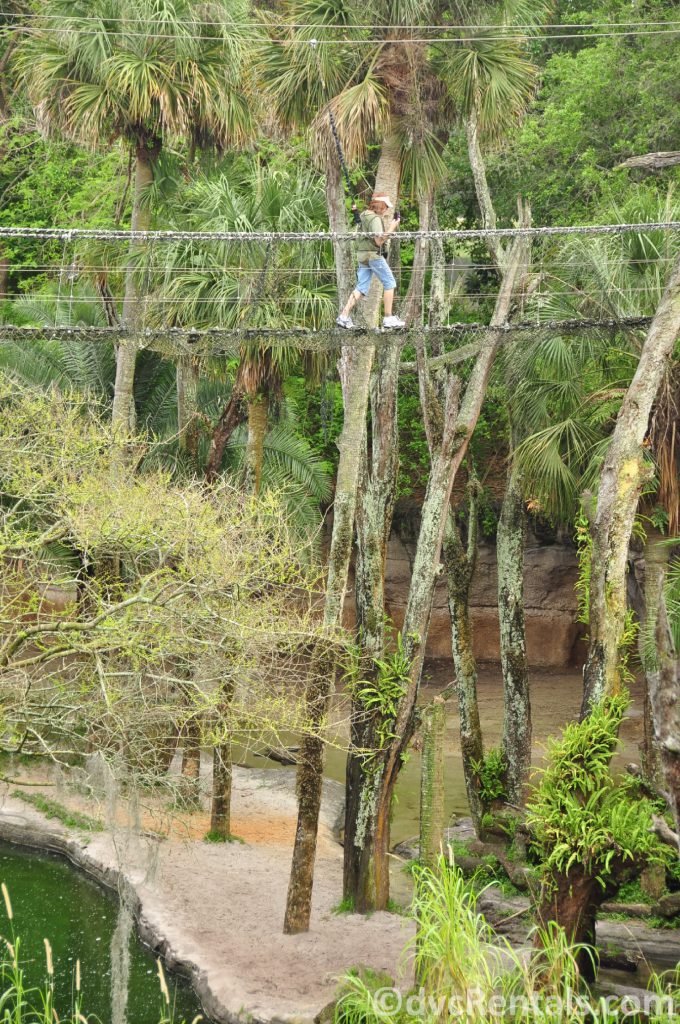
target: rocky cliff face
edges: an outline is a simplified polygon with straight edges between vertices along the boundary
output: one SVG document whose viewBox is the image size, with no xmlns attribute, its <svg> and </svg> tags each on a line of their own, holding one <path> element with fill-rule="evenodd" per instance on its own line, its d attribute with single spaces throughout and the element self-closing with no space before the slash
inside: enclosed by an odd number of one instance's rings
<svg viewBox="0 0 680 1024">
<path fill-rule="evenodd" d="M 525 557 L 525 591 L 527 642 L 530 665 L 537 668 L 560 668 L 582 662 L 583 627 L 575 622 L 577 603 L 574 586 L 577 578 L 577 565 L 573 546 L 566 539 L 548 543 L 529 533 Z M 484 542 L 480 547 L 472 589 L 472 613 L 475 655 L 480 662 L 500 661 L 497 588 L 496 544 Z M 386 591 L 387 612 L 398 629 L 402 624 L 415 551 L 414 531 L 404 523 L 396 524 L 390 539 L 387 558 Z M 435 658 L 451 658 L 450 620 L 448 613 L 445 582 L 442 578 L 436 590 L 426 655 Z M 346 609 L 349 621 L 354 617 L 353 594 L 350 588 Z"/>
</svg>

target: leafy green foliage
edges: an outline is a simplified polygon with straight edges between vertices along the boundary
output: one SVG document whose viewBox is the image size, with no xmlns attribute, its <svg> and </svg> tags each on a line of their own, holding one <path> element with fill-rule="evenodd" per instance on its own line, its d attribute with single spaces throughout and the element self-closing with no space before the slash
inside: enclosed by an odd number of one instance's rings
<svg viewBox="0 0 680 1024">
<path fill-rule="evenodd" d="M 398 632 L 395 650 L 386 654 L 383 659 L 374 659 L 375 675 L 369 679 L 352 679 L 349 688 L 353 698 L 359 702 L 375 723 L 376 748 L 366 752 L 365 759 L 367 764 L 373 761 L 380 750 L 384 749 L 390 740 L 395 738 L 393 727 L 399 709 L 399 705 L 406 692 L 410 677 L 410 661 L 404 649 L 402 636 Z"/>
<path fill-rule="evenodd" d="M 492 748 L 485 755 L 483 761 L 472 761 L 472 768 L 479 781 L 481 799 L 486 806 L 491 804 L 498 799 L 502 799 L 505 795 L 505 775 L 506 767 L 501 748 Z"/>
<path fill-rule="evenodd" d="M 641 863 L 665 860 L 666 854 L 651 829 L 653 807 L 647 799 L 632 799 L 628 789 L 617 784 L 611 773 L 611 760 L 617 746 L 619 727 L 630 702 L 626 695 L 605 698 L 583 722 L 568 724 L 560 737 L 549 740 L 546 768 L 540 770 L 540 778 L 527 805 L 527 823 L 532 833 L 534 845 L 541 858 L 546 878 L 554 871 L 566 875 L 575 864 L 595 875 L 604 887 L 610 875 L 614 861 Z"/>
</svg>

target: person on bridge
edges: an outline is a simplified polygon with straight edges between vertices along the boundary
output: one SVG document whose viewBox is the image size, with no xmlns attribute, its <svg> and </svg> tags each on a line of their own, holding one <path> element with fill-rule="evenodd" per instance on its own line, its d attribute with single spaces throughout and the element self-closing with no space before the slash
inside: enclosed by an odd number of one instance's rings
<svg viewBox="0 0 680 1024">
<path fill-rule="evenodd" d="M 391 234 L 397 230 L 401 219 L 398 213 L 391 218 L 389 224 L 385 223 L 387 211 L 394 209 L 388 195 L 374 195 L 367 209 L 360 216 L 353 205 L 355 222 L 371 236 L 359 238 L 357 246 L 358 264 L 357 283 L 340 315 L 336 318 L 336 324 L 349 330 L 355 326 L 350 314 L 357 302 L 367 295 L 373 276 L 377 277 L 384 289 L 384 315 L 382 323 L 383 328 L 405 328 L 405 322 L 392 313 L 396 282 L 391 270 L 383 254 L 383 246 Z"/>
</svg>

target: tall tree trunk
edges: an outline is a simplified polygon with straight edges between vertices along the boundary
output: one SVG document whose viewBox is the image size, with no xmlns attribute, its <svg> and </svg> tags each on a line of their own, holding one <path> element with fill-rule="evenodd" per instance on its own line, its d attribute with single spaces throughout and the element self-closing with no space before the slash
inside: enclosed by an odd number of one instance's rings
<svg viewBox="0 0 680 1024">
<path fill-rule="evenodd" d="M 134 391 L 134 376 L 138 341 L 133 336 L 123 340 L 118 346 L 112 420 L 113 428 L 125 434 L 135 429 Z M 134 192 L 131 229 L 135 231 L 149 230 L 151 217 L 144 193 L 153 181 L 153 161 L 157 153 L 142 142 L 136 146 Z M 123 306 L 123 324 L 129 331 L 135 331 L 143 327 L 143 302 L 138 291 L 135 267 L 130 263 L 126 273 L 126 282 Z M 139 243 L 132 242 L 131 248 L 135 248 Z"/>
<path fill-rule="evenodd" d="M 375 834 L 373 854 L 373 870 L 375 875 L 376 909 L 385 909 L 389 898 L 389 880 L 388 861 L 391 803 L 402 760 L 415 728 L 416 710 L 435 585 L 439 571 L 442 543 L 454 479 L 466 453 L 469 441 L 479 416 L 493 362 L 501 340 L 500 326 L 506 322 L 516 287 L 523 278 L 526 262 L 526 246 L 519 238 L 510 250 L 489 331 L 481 345 L 459 408 L 460 380 L 454 377 L 449 378 L 445 404 L 440 417 L 423 412 L 431 426 L 437 421 L 436 431 L 432 430 L 431 470 L 425 497 L 403 628 L 404 653 L 409 661 L 409 679 L 392 731 L 395 737 L 388 745 L 376 775 L 377 780 L 372 813 L 375 817 Z M 528 211 L 522 211 L 522 223 L 528 215 Z"/>
<path fill-rule="evenodd" d="M 187 454 L 195 469 L 197 460 L 199 435 L 198 428 L 198 374 L 196 366 L 191 359 L 180 356 L 177 362 L 176 368 L 177 410 L 179 442 L 180 449 Z"/>
<path fill-rule="evenodd" d="M 385 613 L 384 590 L 387 547 L 391 528 L 397 481 L 398 463 L 397 407 L 401 345 L 381 348 L 371 384 L 371 444 L 365 455 L 361 490 L 362 498 L 357 511 L 356 605 L 362 677 L 379 681 L 379 670 L 375 660 L 383 658 L 385 643 Z M 362 752 L 380 746 L 379 731 L 383 725 L 380 714 L 368 714 L 362 700 L 354 696 L 351 707 L 351 740 L 347 763 L 344 856 L 344 895 L 360 913 L 373 910 L 378 902 L 374 849 L 378 824 L 374 797 L 376 782 L 375 763 Z M 428 249 L 427 240 L 420 240 L 416 246 L 411 283 L 406 304 L 410 319 L 417 322 L 422 316 L 424 280 Z M 420 202 L 421 226 L 428 227 L 430 200 L 426 198 Z"/>
<path fill-rule="evenodd" d="M 662 383 L 680 327 L 680 261 L 678 259 L 647 335 L 635 374 L 624 398 L 601 473 L 593 535 L 590 593 L 589 649 L 584 674 L 583 716 L 606 694 L 618 692 L 621 682 L 621 646 L 625 626 L 626 606 L 626 571 L 629 543 L 642 485 L 648 474 L 645 464 L 643 445 L 653 405 Z"/>
<path fill-rule="evenodd" d="M 442 836 L 444 825 L 444 742 L 446 722 L 446 702 L 442 696 L 436 696 L 422 712 L 422 735 L 419 854 L 421 863 L 432 869 L 436 867 L 441 848 Z"/>
<path fill-rule="evenodd" d="M 248 400 L 248 430 L 245 461 L 245 488 L 248 493 L 259 495 L 261 488 L 265 438 L 267 431 L 269 412 L 269 395 L 267 391 L 262 390 Z"/>
<path fill-rule="evenodd" d="M 641 763 L 644 774 L 651 784 L 662 785 L 662 768 L 655 728 L 651 697 L 651 691 L 657 681 L 649 676 L 658 671 L 659 661 L 656 643 L 656 627 L 661 604 L 664 597 L 664 586 L 670 551 L 667 545 L 660 543 L 662 536 L 651 524 L 647 524 L 644 554 L 644 589 L 642 602 L 637 587 L 635 610 L 641 624 L 638 639 L 638 650 L 645 677 L 645 689 L 643 707 L 643 734 Z M 628 578 L 629 584 L 635 569 L 631 566 Z M 632 596 L 629 589 L 629 604 Z"/>
<path fill-rule="evenodd" d="M 345 347 L 339 369 L 343 389 L 344 411 L 343 431 L 339 440 L 339 461 L 334 502 L 333 530 L 329 555 L 324 614 L 324 622 L 330 629 L 341 622 L 352 548 L 358 484 L 366 435 L 366 418 L 374 345 L 357 348 Z M 312 726 L 302 740 L 297 782 L 298 796 L 298 818 L 283 932 L 287 934 L 308 931 L 310 918 L 314 867 L 323 781 L 323 743 L 315 726 L 324 720 L 333 683 L 332 673 L 327 671 L 309 688 L 308 717 Z M 401 147 L 395 133 L 384 140 L 376 176 L 376 190 L 387 192 L 396 198 L 401 170 Z M 380 297 L 378 292 L 375 307 L 376 317 Z"/>
<path fill-rule="evenodd" d="M 438 327 L 445 323 L 449 313 L 446 301 L 446 270 L 444 246 L 442 238 L 430 238 L 431 275 L 430 280 L 429 311 L 429 322 L 431 327 Z M 434 231 L 439 229 L 437 210 L 435 201 L 433 196 L 430 212 L 430 229 Z"/>
<path fill-rule="evenodd" d="M 500 648 L 503 679 L 504 703 L 502 749 L 505 766 L 505 787 L 508 801 L 515 806 L 523 805 L 531 763 L 531 737 L 532 733 L 528 662 L 526 648 L 524 597 L 524 553 L 526 538 L 526 514 L 521 476 L 510 463 L 503 504 L 497 530 L 498 601 L 500 632 Z"/>
<path fill-rule="evenodd" d="M 357 512 L 356 604 L 362 678 L 376 680 L 380 674 L 375 660 L 383 658 L 385 641 L 385 614 L 384 587 L 387 547 L 392 522 L 398 465 L 397 398 L 401 345 L 382 347 L 372 382 L 371 409 L 372 436 L 370 457 L 365 453 L 361 499 Z M 372 851 L 376 825 L 373 796 L 375 781 L 372 759 L 367 759 L 362 752 L 378 746 L 377 728 L 380 724 L 376 715 L 369 714 L 360 698 L 355 695 L 352 699 L 350 749 L 347 760 L 344 853 L 344 896 L 353 901 L 356 910 L 362 913 L 374 909 L 376 902 L 374 863 Z"/>
<path fill-rule="evenodd" d="M 476 563 L 478 544 L 477 488 L 471 488 L 470 493 L 467 550 L 464 546 L 452 512 L 448 514 L 443 544 L 443 560 L 446 578 L 452 637 L 452 649 L 456 680 L 460 721 L 460 740 L 463 771 L 469 808 L 476 834 L 481 837 L 482 820 L 485 809 L 480 792 L 480 781 L 477 766 L 483 762 L 484 750 L 477 691 L 477 668 L 473 648 L 472 623 L 470 613 L 470 589 Z"/>
</svg>

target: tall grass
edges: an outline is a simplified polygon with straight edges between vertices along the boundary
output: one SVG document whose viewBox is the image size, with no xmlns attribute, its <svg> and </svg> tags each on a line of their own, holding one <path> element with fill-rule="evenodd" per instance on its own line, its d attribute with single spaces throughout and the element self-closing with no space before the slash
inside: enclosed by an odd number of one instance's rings
<svg viewBox="0 0 680 1024">
<path fill-rule="evenodd" d="M 393 981 L 367 971 L 351 971 L 342 980 L 335 1012 L 335 1024 L 441 1024 L 454 1020 L 470 1024 L 603 1024 L 680 1024 L 680 973 L 651 976 L 648 1013 L 637 1014 L 632 1003 L 610 998 L 595 998 L 582 980 L 576 960 L 581 949 L 569 945 L 564 930 L 554 924 L 530 936 L 537 944 L 516 951 L 504 938 L 496 935 L 477 908 L 478 894 L 456 867 L 451 851 L 433 870 L 421 866 L 414 869 L 415 888 L 412 908 L 416 922 L 416 934 L 407 948 L 416 982 L 397 987 Z"/>
</svg>

